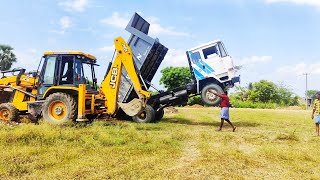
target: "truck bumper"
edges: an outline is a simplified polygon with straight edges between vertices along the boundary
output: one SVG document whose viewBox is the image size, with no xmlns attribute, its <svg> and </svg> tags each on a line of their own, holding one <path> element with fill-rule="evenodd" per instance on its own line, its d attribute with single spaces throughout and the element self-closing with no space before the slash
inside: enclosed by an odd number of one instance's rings
<svg viewBox="0 0 320 180">
<path fill-rule="evenodd" d="M 240 83 L 240 75 L 236 77 L 233 77 L 231 80 L 232 84 L 234 84 L 238 82 Z"/>
</svg>

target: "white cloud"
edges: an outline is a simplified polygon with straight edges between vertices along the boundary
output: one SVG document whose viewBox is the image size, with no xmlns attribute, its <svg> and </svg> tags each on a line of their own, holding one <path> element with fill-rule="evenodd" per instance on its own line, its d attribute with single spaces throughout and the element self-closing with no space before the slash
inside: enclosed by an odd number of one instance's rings
<svg viewBox="0 0 320 180">
<path fill-rule="evenodd" d="M 36 49 L 32 48 L 25 51 L 21 51 L 15 50 L 13 51 L 17 58 L 17 62 L 13 64 L 12 70 L 14 68 L 16 68 L 21 67 L 26 69 L 27 73 L 28 71 L 37 70 L 38 65 L 40 62 L 41 56 Z"/>
<path fill-rule="evenodd" d="M 88 7 L 89 3 L 89 0 L 63 0 L 65 1 L 60 1 L 58 4 L 58 5 L 63 7 L 66 11 L 72 11 L 81 12 L 86 11 L 84 10 Z"/>
<path fill-rule="evenodd" d="M 261 63 L 267 63 L 272 61 L 272 56 L 253 56 L 249 57 L 242 58 L 238 61 L 238 65 L 247 65 Z"/>
<path fill-rule="evenodd" d="M 273 3 L 292 3 L 298 5 L 307 5 L 311 6 L 320 7 L 320 0 L 265 0 L 265 2 L 270 4 Z"/>
<path fill-rule="evenodd" d="M 66 16 L 64 17 L 62 17 L 59 22 L 60 26 L 61 24 L 61 29 L 65 30 L 66 29 L 70 28 L 72 26 L 72 22 L 70 18 Z"/>
<path fill-rule="evenodd" d="M 320 63 L 309 64 L 303 63 L 298 63 L 300 64 L 296 64 L 284 66 L 277 69 L 276 72 L 283 75 L 295 75 L 297 76 L 305 74 L 303 73 L 308 73 L 316 75 L 320 75 Z"/>
<path fill-rule="evenodd" d="M 164 27 L 161 25 L 160 24 L 158 18 L 152 17 L 148 17 L 150 18 L 147 18 L 150 24 L 150 34 L 153 35 L 157 35 L 161 34 L 175 36 L 190 36 L 190 34 L 185 32 L 176 31 L 174 27 Z"/>
<path fill-rule="evenodd" d="M 59 25 L 60 29 L 57 29 L 51 30 L 49 31 L 55 33 L 60 34 L 64 34 L 66 30 L 72 27 L 73 25 L 73 23 L 70 17 L 66 16 L 65 16 L 61 18 L 60 18 L 59 22 L 57 24 Z"/>
<path fill-rule="evenodd" d="M 117 12 L 114 12 L 111 17 L 106 18 L 101 20 L 100 22 L 103 24 L 105 24 L 113 27 L 120 28 L 124 29 L 128 23 L 130 19 L 130 17 L 125 15 L 123 16 L 119 16 L 121 15 Z"/>
<path fill-rule="evenodd" d="M 97 49 L 100 51 L 105 52 L 111 52 L 115 50 L 115 46 L 113 45 L 109 46 L 105 46 L 101 48 Z"/>
<path fill-rule="evenodd" d="M 150 25 L 150 31 L 149 29 L 150 35 L 161 35 L 159 34 L 174 36 L 190 36 L 190 34 L 189 33 L 176 31 L 174 27 L 166 27 L 162 26 L 159 22 L 159 19 L 154 17 L 148 17 L 146 18 Z M 114 12 L 111 17 L 106 18 L 101 20 L 100 22 L 103 24 L 105 24 L 113 27 L 120 28 L 124 29 L 128 23 L 130 19 L 130 16 L 127 14 L 121 15 L 117 12 Z"/>
<path fill-rule="evenodd" d="M 184 66 L 188 66 L 188 60 L 186 55 L 186 51 L 177 49 L 170 49 L 164 59 L 162 63 L 162 66 L 165 67 L 170 66 L 179 67 Z"/>
</svg>

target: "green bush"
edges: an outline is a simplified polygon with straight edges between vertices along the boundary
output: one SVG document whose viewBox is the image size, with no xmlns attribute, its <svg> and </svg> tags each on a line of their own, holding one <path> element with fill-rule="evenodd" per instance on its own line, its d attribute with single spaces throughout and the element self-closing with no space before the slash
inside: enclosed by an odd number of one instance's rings
<svg viewBox="0 0 320 180">
<path fill-rule="evenodd" d="M 191 97 L 188 99 L 187 105 L 194 105 L 195 104 L 204 105 L 203 101 L 201 99 L 200 95 L 195 96 Z"/>
</svg>

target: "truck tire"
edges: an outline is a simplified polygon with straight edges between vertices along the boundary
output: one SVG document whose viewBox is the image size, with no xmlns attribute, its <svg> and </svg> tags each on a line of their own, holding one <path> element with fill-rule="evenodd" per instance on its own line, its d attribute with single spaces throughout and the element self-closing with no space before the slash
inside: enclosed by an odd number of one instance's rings
<svg viewBox="0 0 320 180">
<path fill-rule="evenodd" d="M 150 105 L 146 105 L 145 110 L 139 115 L 133 116 L 132 118 L 134 122 L 141 123 L 146 123 L 153 122 L 155 119 L 155 111 Z"/>
<path fill-rule="evenodd" d="M 162 107 L 161 109 L 155 112 L 155 118 L 154 122 L 157 123 L 158 122 L 163 118 L 164 114 L 164 110 Z"/>
<path fill-rule="evenodd" d="M 70 95 L 65 93 L 53 93 L 48 97 L 43 105 L 42 109 L 43 119 L 47 121 L 54 124 L 61 124 L 65 123 L 70 120 L 75 121 L 77 117 L 77 103 L 75 99 Z"/>
<path fill-rule="evenodd" d="M 17 108 L 15 108 L 15 106 L 9 103 L 2 103 L 4 104 L 0 104 L 0 119 L 5 122 L 9 123 L 12 122 L 18 122 L 19 118 L 19 112 Z"/>
<path fill-rule="evenodd" d="M 220 102 L 221 98 L 209 92 L 208 91 L 208 90 L 212 90 L 217 92 L 218 93 L 223 93 L 223 90 L 219 85 L 215 84 L 209 84 L 205 86 L 202 90 L 201 94 L 201 98 L 204 103 L 209 106 L 217 106 Z"/>
</svg>

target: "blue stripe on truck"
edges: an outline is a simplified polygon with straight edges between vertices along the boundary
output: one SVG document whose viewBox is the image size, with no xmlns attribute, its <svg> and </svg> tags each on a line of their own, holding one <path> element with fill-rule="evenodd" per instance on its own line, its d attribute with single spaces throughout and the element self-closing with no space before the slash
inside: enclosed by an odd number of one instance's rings
<svg viewBox="0 0 320 180">
<path fill-rule="evenodd" d="M 206 78 L 199 72 L 199 71 L 194 68 L 193 69 L 193 70 L 197 80 L 201 80 Z"/>
</svg>

